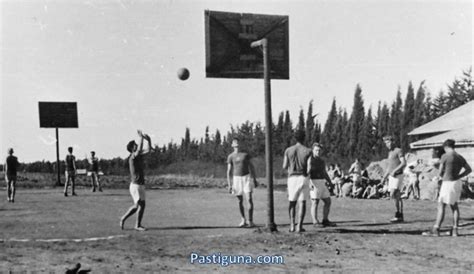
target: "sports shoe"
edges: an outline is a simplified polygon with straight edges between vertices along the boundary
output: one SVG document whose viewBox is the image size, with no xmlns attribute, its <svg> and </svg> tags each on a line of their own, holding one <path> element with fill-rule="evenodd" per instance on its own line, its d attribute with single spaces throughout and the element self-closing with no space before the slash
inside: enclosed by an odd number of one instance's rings
<svg viewBox="0 0 474 274">
<path fill-rule="evenodd" d="M 76 196 L 78 195 L 74 192 L 73 194 L 72 192 L 72 196 Z"/>
<path fill-rule="evenodd" d="M 91 192 L 96 192 L 96 189 L 94 188 L 92 188 Z"/>
<path fill-rule="evenodd" d="M 240 228 L 247 227 L 247 223 L 244 221 L 243 221 L 237 226 Z"/>
<path fill-rule="evenodd" d="M 395 215 L 395 217 L 391 219 L 390 220 L 391 223 L 399 223 L 404 221 L 403 214 L 398 212 L 396 212 Z"/>
<path fill-rule="evenodd" d="M 251 221 L 249 221 L 248 227 L 251 228 L 255 227 L 256 225 Z"/>
<path fill-rule="evenodd" d="M 331 222 L 328 220 L 323 220 L 321 223 L 322 227 L 333 227 L 337 226 L 335 223 Z"/>
<path fill-rule="evenodd" d="M 68 194 L 66 193 L 63 194 L 65 195 L 63 196 L 68 197 Z"/>
<path fill-rule="evenodd" d="M 439 228 L 434 227 L 430 230 L 422 233 L 422 236 L 439 237 L 440 236 L 439 232 Z"/>
<path fill-rule="evenodd" d="M 135 230 L 142 232 L 148 230 L 146 228 L 142 226 L 137 226 L 139 227 L 135 227 Z"/>
</svg>

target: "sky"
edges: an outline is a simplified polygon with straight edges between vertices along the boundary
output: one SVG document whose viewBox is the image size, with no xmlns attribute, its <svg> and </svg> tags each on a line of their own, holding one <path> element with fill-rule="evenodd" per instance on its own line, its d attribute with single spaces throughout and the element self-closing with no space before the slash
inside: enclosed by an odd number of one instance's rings
<svg viewBox="0 0 474 274">
<path fill-rule="evenodd" d="M 472 2 L 467 0 L 451 1 L 408 1 L 404 0 L 350 1 L 312 1 L 216 0 L 212 1 L 170 0 L 157 1 L 107 0 L 34 1 L 0 0 L 1 15 L 0 59 L 1 151 L 6 155 L 7 148 L 13 147 L 20 161 L 56 160 L 55 129 L 39 127 L 38 101 L 72 101 L 78 104 L 79 129 L 59 129 L 60 157 L 65 157 L 68 146 L 74 146 L 76 158 L 83 158 L 93 149 L 99 158 L 127 157 L 126 145 L 129 140 L 137 138 L 136 130 L 141 129 L 150 135 L 155 144 L 162 145 L 171 141 L 180 142 L 187 126 L 191 131 L 191 137 L 200 138 L 204 135 L 205 127 L 209 126 L 212 134 L 217 129 L 224 133 L 231 127 L 247 120 L 264 122 L 264 87 L 261 79 L 217 79 L 205 77 L 204 10 L 289 15 L 290 80 L 272 80 L 272 105 L 274 123 L 280 111 L 289 110 L 294 122 L 302 106 L 305 110 L 310 100 L 314 100 L 314 109 L 321 123 L 325 121 L 332 99 L 336 98 L 337 104 L 351 110 L 355 85 L 361 85 L 366 108 L 376 108 L 378 101 L 392 102 L 400 85 L 404 97 L 409 80 L 417 88 L 421 81 L 426 80 L 425 87 L 434 95 L 472 66 L 473 54 L 472 23 Z M 175 74 L 180 67 L 188 68 L 192 76 L 186 81 L 180 81 Z"/>
</svg>

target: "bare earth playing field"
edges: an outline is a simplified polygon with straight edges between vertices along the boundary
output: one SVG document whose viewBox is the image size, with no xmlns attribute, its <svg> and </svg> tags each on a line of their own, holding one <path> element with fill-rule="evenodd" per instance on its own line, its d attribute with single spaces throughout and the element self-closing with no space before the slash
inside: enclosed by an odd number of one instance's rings
<svg viewBox="0 0 474 274">
<path fill-rule="evenodd" d="M 256 222 L 259 228 L 253 229 L 241 229 L 235 228 L 239 221 L 236 199 L 226 193 L 225 189 L 208 189 L 148 190 L 144 225 L 150 229 L 146 232 L 136 232 L 132 229 L 135 219 L 129 220 L 124 231 L 119 229 L 119 218 L 132 203 L 127 189 L 107 190 L 103 193 L 92 193 L 85 189 L 79 189 L 77 197 L 63 197 L 60 188 L 46 190 L 19 189 L 16 203 L 10 204 L 2 197 L 0 204 L 0 270 L 54 271 L 61 272 L 79 262 L 86 268 L 91 268 L 93 272 L 126 272 L 161 271 L 165 272 L 256 271 L 288 272 L 301 271 L 403 271 L 414 272 L 434 270 L 438 272 L 453 271 L 471 272 L 474 267 L 474 203 L 470 201 L 461 202 L 462 226 L 459 237 L 424 238 L 419 234 L 431 226 L 436 212 L 436 203 L 428 201 L 406 201 L 405 224 L 390 224 L 386 221 L 393 215 L 392 202 L 387 200 L 367 200 L 333 199 L 332 219 L 339 226 L 332 228 L 314 228 L 308 224 L 306 233 L 298 234 L 288 232 L 286 192 L 275 191 L 276 222 L 280 232 L 271 234 L 260 231 L 266 220 L 266 189 L 257 189 L 255 194 Z M 209 255 L 214 253 L 256 255 L 283 255 L 285 261 L 284 265 L 234 265 L 230 266 L 189 264 L 191 251 Z M 82 241 L 84 238 L 118 236 L 117 238 Z M 451 213 L 447 213 L 446 225 L 450 225 Z M 39 242 L 50 239 L 59 239 L 55 242 Z M 307 211 L 306 220 L 311 220 Z"/>
</svg>

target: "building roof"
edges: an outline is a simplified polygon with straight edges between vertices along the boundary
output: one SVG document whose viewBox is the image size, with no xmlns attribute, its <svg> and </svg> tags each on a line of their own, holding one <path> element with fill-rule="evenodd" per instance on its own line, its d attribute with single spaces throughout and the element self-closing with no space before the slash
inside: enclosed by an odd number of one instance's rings
<svg viewBox="0 0 474 274">
<path fill-rule="evenodd" d="M 416 149 L 429 148 L 441 146 L 443 142 L 447 139 L 451 139 L 455 140 L 457 146 L 466 146 L 464 145 L 474 146 L 474 124 L 469 125 L 469 126 L 439 134 L 429 138 L 420 140 L 410 144 L 411 149 Z"/>
<path fill-rule="evenodd" d="M 415 135 L 428 134 L 439 133 L 465 128 L 471 126 L 471 131 L 474 124 L 474 100 L 467 103 L 441 116 L 436 119 L 421 126 L 411 131 L 408 135 Z"/>
</svg>

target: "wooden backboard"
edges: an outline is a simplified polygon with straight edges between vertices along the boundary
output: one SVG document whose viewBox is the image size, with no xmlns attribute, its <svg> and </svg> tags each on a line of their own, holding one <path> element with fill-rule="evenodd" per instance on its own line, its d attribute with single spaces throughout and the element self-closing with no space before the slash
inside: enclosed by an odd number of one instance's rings
<svg viewBox="0 0 474 274">
<path fill-rule="evenodd" d="M 40 127 L 45 128 L 78 128 L 77 102 L 39 102 L 39 109 Z"/>
<path fill-rule="evenodd" d="M 270 75 L 272 79 L 289 79 L 289 16 L 223 12 L 206 10 L 205 15 L 206 66 L 206 77 L 217 78 L 263 78 L 263 56 L 260 48 L 251 48 L 250 43 L 267 37 L 268 42 L 270 62 Z"/>
</svg>

